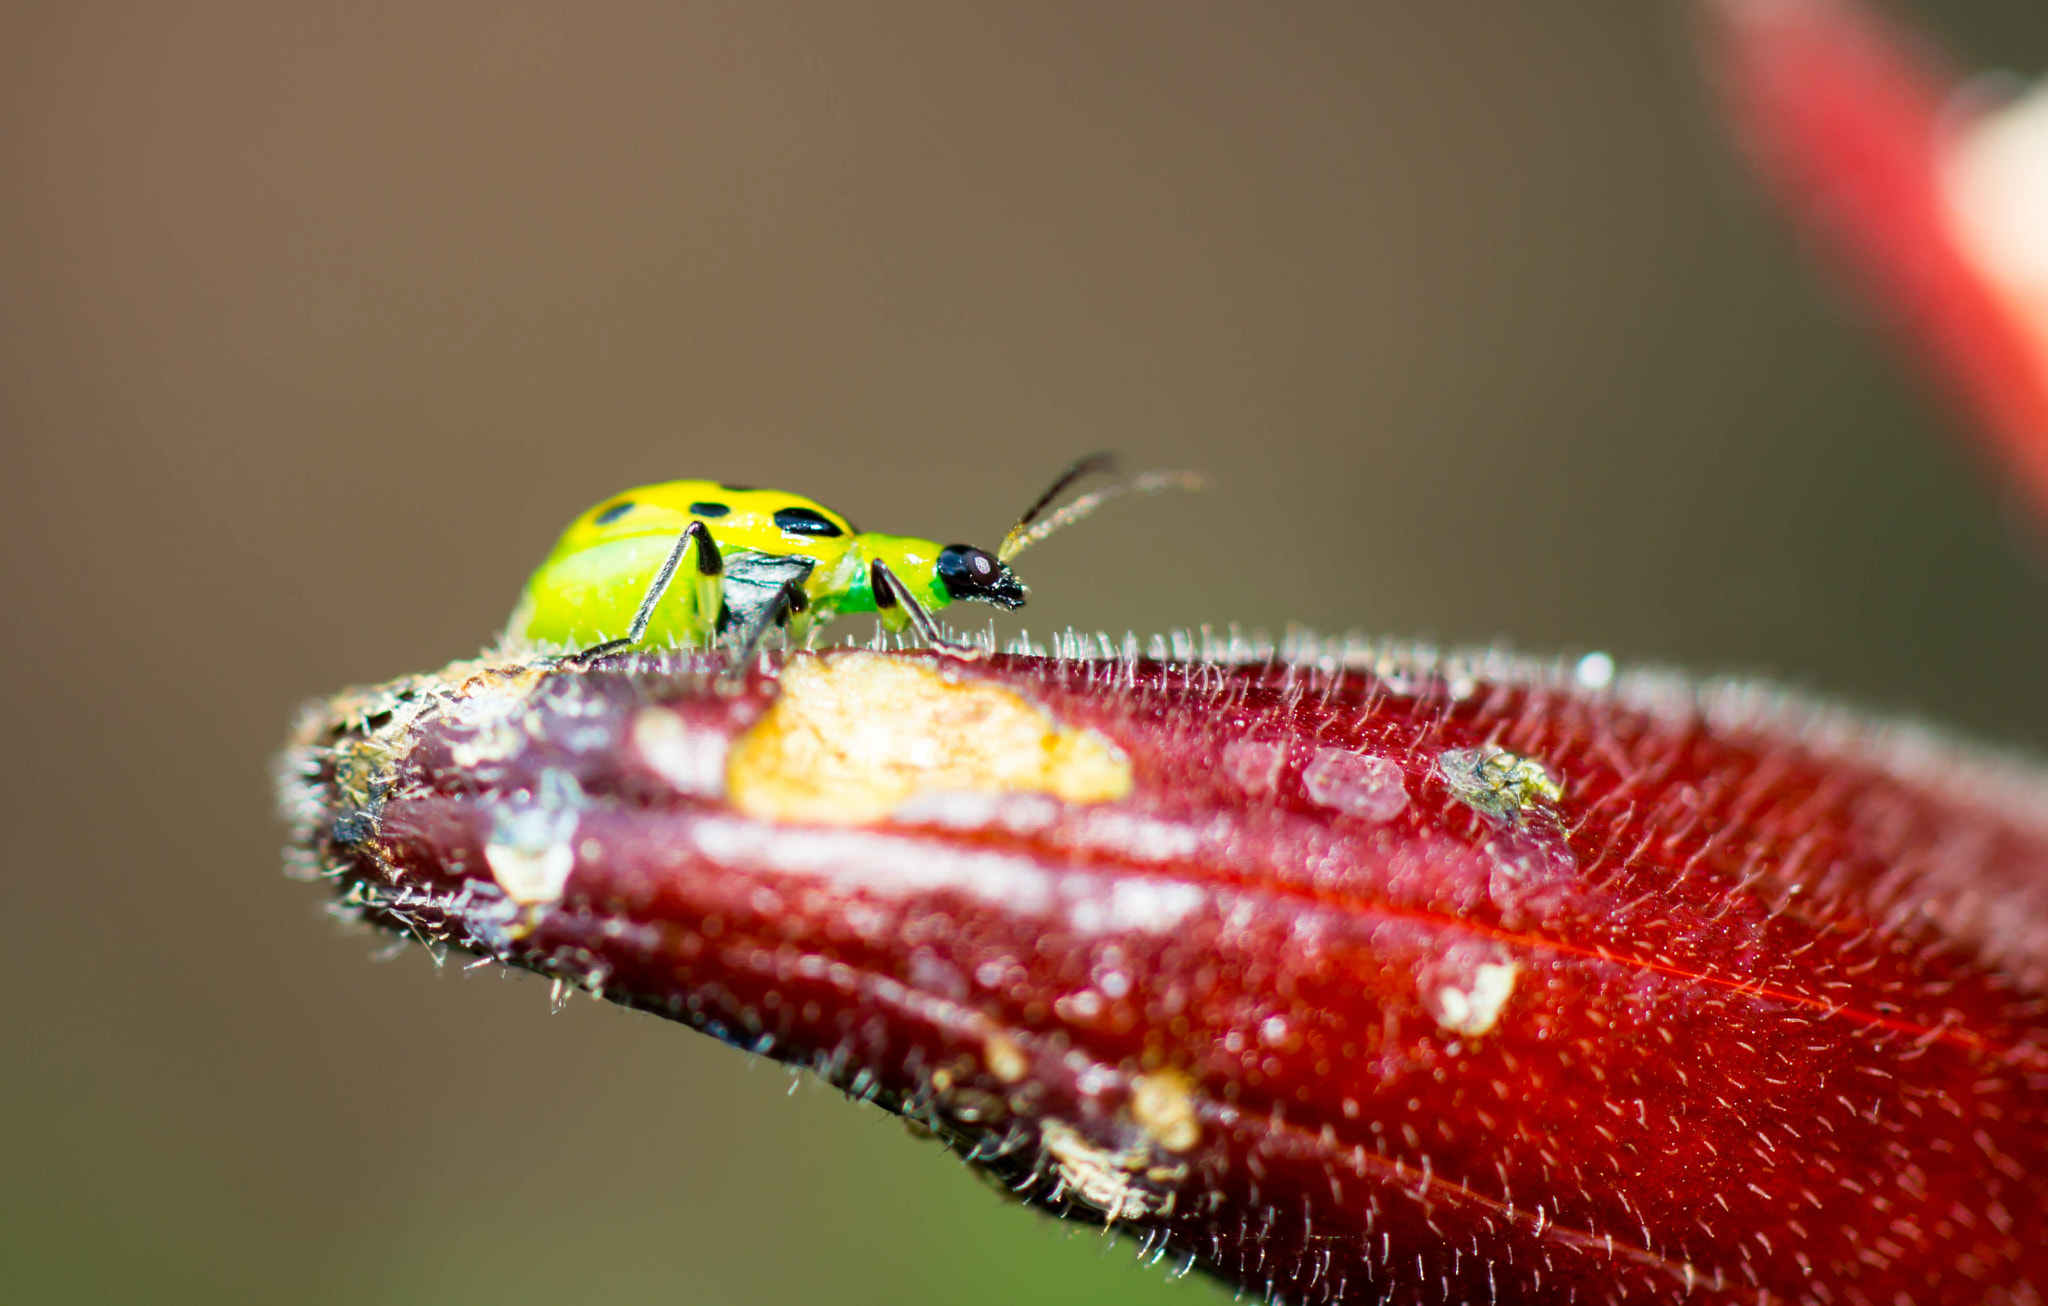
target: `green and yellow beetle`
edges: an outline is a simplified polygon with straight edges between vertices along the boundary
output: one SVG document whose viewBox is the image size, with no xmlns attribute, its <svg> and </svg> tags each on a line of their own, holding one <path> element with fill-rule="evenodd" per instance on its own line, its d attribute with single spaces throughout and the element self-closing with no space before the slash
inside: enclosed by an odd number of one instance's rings
<svg viewBox="0 0 2048 1306">
<path fill-rule="evenodd" d="M 1073 481 L 1111 465 L 1107 454 L 1077 461 L 1034 503 L 993 554 L 962 544 L 941 546 L 926 539 L 858 531 L 847 519 L 814 501 L 786 492 L 687 480 L 644 486 L 612 497 L 578 517 L 529 581 L 504 633 L 507 648 L 567 648 L 579 662 L 642 644 L 701 648 L 725 638 L 744 660 L 779 625 L 796 645 L 837 614 L 874 611 L 891 631 L 912 627 L 933 647 L 971 658 L 980 649 L 946 639 L 932 613 L 957 600 L 983 601 L 1008 610 L 1022 606 L 1028 592 L 1007 564 L 1020 551 L 1120 494 L 1197 486 L 1188 473 L 1153 473 L 1085 495 L 1046 516 L 1045 510 Z"/>
</svg>

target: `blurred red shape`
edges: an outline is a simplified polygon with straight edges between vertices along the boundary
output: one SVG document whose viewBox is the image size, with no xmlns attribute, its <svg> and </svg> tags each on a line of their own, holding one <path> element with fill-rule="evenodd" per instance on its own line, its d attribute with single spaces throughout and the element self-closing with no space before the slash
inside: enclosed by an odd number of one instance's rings
<svg viewBox="0 0 2048 1306">
<path fill-rule="evenodd" d="M 831 826 L 749 815 L 720 759 L 789 696 L 787 667 L 721 683 L 673 657 L 582 670 L 469 666 L 343 697 L 307 716 L 286 775 L 304 865 L 331 881 L 351 912 L 395 931 L 557 977 L 817 1073 L 920 1124 L 1031 1204 L 1129 1229 L 1147 1250 L 1287 1301 L 2030 1303 L 2048 1286 L 2048 784 L 2037 772 L 1753 688 L 1580 667 L 1302 642 L 1286 658 L 1173 664 L 1124 657 L 996 658 L 970 666 L 918 654 L 881 655 L 938 686 L 1012 697 L 1129 769 L 1121 796 L 1069 801 L 1018 790 L 916 792 L 884 817 Z"/>
<path fill-rule="evenodd" d="M 1959 80 L 1919 37 L 1855 0 L 1702 0 L 1710 24 L 1708 48 L 1727 114 L 1760 170 L 1814 244 L 1890 324 L 1914 361 L 1962 403 L 1997 461 L 2007 468 L 2043 520 L 2048 520 L 2048 120 L 2048 104 L 1999 105 L 1958 91 Z"/>
</svg>

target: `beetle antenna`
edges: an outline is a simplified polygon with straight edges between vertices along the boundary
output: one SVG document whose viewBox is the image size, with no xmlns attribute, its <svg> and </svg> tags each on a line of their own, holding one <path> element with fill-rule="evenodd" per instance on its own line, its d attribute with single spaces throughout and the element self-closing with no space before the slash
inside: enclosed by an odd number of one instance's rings
<svg viewBox="0 0 2048 1306">
<path fill-rule="evenodd" d="M 998 561 L 1007 562 L 1029 547 L 1065 527 L 1090 515 L 1103 504 L 1128 493 L 1154 494 L 1174 489 L 1194 492 L 1204 488 L 1203 477 L 1191 471 L 1148 472 L 1079 497 L 1040 520 L 1038 516 L 1057 493 L 1080 475 L 1110 461 L 1109 455 L 1096 455 L 1076 462 L 1007 535 L 997 550 Z"/>
<path fill-rule="evenodd" d="M 1088 475 L 1115 470 L 1118 460 L 1116 454 L 1104 451 L 1084 456 L 1066 468 L 1021 516 L 1006 538 L 1006 543 L 1030 526 L 1063 491 L 1076 481 Z"/>
</svg>

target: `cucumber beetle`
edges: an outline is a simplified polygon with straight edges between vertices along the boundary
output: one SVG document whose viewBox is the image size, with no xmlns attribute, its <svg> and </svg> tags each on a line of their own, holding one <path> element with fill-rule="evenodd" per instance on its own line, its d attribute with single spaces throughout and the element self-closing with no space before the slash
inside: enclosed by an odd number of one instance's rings
<svg viewBox="0 0 2048 1306">
<path fill-rule="evenodd" d="M 727 639 L 743 662 L 773 627 L 784 627 L 795 645 L 837 614 L 873 611 L 894 632 L 911 626 L 929 646 L 964 657 L 979 656 L 979 647 L 951 641 L 932 614 L 957 600 L 984 602 L 1007 610 L 1022 607 L 1028 591 L 1007 564 L 1024 549 L 1124 493 L 1199 488 L 1199 478 L 1184 472 L 1150 473 L 1105 487 L 1046 512 L 1061 493 L 1083 476 L 1111 469 L 1113 458 L 1099 453 L 1075 462 L 1028 508 L 994 553 L 963 545 L 858 530 L 844 517 L 814 501 L 785 492 L 690 479 L 640 487 L 608 499 L 576 519 L 529 581 L 504 633 L 507 645 L 579 649 L 570 658 L 583 662 L 648 641 L 694 648 Z"/>
</svg>

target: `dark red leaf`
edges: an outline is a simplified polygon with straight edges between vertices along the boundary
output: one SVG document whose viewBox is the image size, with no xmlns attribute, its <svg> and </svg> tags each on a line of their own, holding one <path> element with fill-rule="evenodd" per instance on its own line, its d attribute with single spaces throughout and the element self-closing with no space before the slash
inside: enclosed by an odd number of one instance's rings
<svg viewBox="0 0 2048 1306">
<path fill-rule="evenodd" d="M 2039 1302 L 2048 1277 L 2048 784 L 2024 769 L 1755 689 L 1555 669 L 1494 654 L 1463 662 L 1398 650 L 1304 644 L 1271 661 L 1158 663 L 1085 647 L 1062 659 L 836 652 L 718 681 L 677 656 L 568 669 L 472 664 L 335 699 L 305 720 L 288 779 L 302 850 L 352 909 L 380 925 L 563 979 L 817 1073 L 918 1123 L 1036 1206 L 1130 1227 L 1152 1251 L 1295 1301 Z"/>
</svg>

